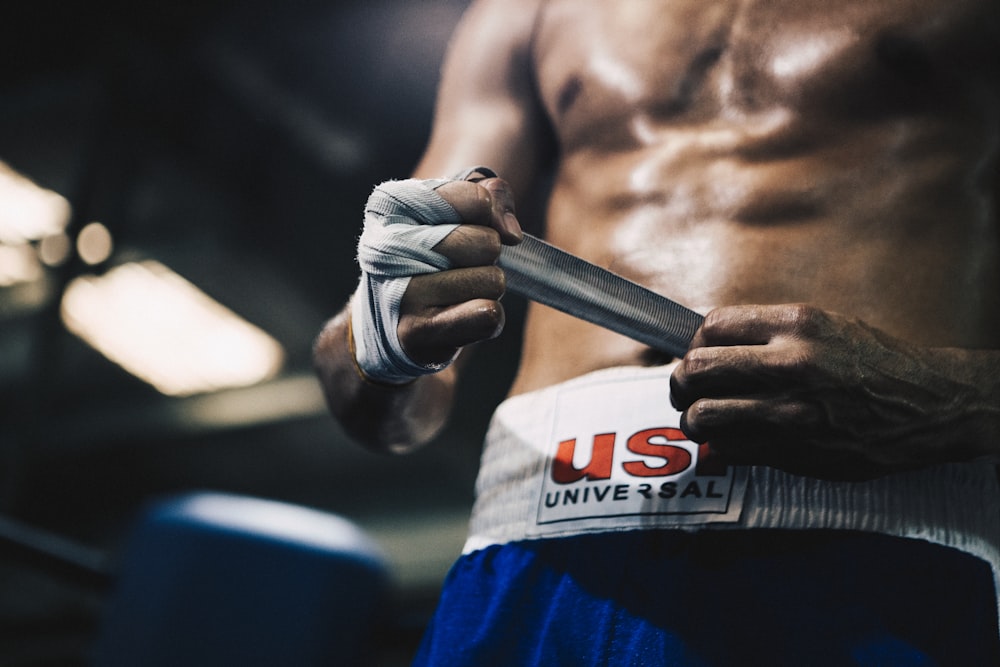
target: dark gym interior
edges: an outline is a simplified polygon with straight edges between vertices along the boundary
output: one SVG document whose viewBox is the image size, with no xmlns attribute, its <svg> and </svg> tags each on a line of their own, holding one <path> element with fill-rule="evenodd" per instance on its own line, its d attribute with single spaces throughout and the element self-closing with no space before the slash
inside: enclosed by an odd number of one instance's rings
<svg viewBox="0 0 1000 667">
<path fill-rule="evenodd" d="M 141 510 L 164 496 L 198 490 L 221 491 L 301 505 L 345 517 L 365 530 L 388 554 L 394 586 L 390 620 L 376 637 L 382 664 L 405 663 L 416 645 L 449 565 L 461 550 L 485 422 L 513 371 L 514 343 L 501 338 L 480 350 L 453 424 L 429 448 L 402 459 L 369 454 L 347 440 L 328 414 L 311 368 L 311 345 L 323 322 L 340 308 L 356 284 L 355 246 L 366 196 L 376 182 L 406 176 L 420 155 L 429 128 L 439 68 L 449 35 L 467 3 L 463 0 L 291 0 L 60 3 L 44 1 L 7 3 L 0 20 L 0 175 L 69 205 L 59 226 L 40 231 L 1 232 L 20 213 L 0 189 L 0 599 L 0 665 L 84 665 L 100 626 L 125 541 Z M 111 359 L 67 324 L 67 295 L 80 280 L 105 278 L 124 265 L 150 261 L 161 264 L 280 345 L 281 357 L 268 375 L 244 384 L 164 393 Z M 117 321 L 110 312 L 104 322 L 132 339 L 158 335 Z M 184 332 L 188 349 L 203 340 L 198 329 Z M 83 246 L 97 229 L 97 256 Z"/>
</svg>

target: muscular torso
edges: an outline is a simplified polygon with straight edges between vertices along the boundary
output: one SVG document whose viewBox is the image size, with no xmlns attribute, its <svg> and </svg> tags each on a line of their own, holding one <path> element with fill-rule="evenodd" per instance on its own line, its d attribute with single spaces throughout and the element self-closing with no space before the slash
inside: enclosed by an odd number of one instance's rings
<svg viewBox="0 0 1000 667">
<path fill-rule="evenodd" d="M 560 156 L 546 222 L 547 239 L 703 312 L 725 304 L 806 302 L 860 319 L 913 342 L 936 346 L 997 347 L 1000 342 L 1000 267 L 996 204 L 1000 123 L 1000 88 L 997 71 L 1000 7 L 994 0 L 897 0 L 892 2 L 805 0 L 622 0 L 553 0 L 544 5 L 532 46 L 540 96 L 555 132 Z M 659 362 L 645 347 L 547 308 L 531 306 L 526 326 L 523 361 L 512 392 L 528 391 L 604 366 Z"/>
</svg>

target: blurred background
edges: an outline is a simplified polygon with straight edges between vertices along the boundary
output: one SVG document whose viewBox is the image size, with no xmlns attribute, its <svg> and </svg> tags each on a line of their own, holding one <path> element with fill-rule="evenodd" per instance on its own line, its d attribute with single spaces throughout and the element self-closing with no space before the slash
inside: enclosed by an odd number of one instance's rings
<svg viewBox="0 0 1000 667">
<path fill-rule="evenodd" d="M 323 322 L 340 308 L 356 284 L 355 245 L 368 192 L 376 182 L 409 174 L 425 144 L 443 52 L 467 0 L 210 0 L 157 3 L 63 2 L 5 3 L 0 29 L 0 530 L 0 643 L 0 665 L 81 665 L 99 625 L 108 590 L 9 539 L 14 533 L 57 546 L 72 557 L 110 571 L 138 511 L 159 497 L 191 490 L 218 490 L 295 503 L 340 515 L 360 524 L 388 554 L 395 584 L 394 621 L 379 639 L 386 651 L 406 658 L 417 642 L 448 568 L 461 549 L 486 420 L 513 373 L 516 341 L 505 337 L 480 349 L 452 425 L 431 447 L 403 459 L 367 454 L 344 437 L 327 413 L 311 368 L 311 345 Z"/>
</svg>

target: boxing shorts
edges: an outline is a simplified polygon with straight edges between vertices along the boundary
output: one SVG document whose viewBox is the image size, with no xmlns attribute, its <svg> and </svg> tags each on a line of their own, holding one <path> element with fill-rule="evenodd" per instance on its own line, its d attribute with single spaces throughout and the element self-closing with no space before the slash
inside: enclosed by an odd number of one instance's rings
<svg viewBox="0 0 1000 667">
<path fill-rule="evenodd" d="M 831 482 L 791 475 L 771 468 L 725 466 L 712 459 L 707 449 L 685 439 L 668 395 L 671 367 L 605 369 L 556 386 L 510 398 L 498 407 L 487 435 L 468 543 L 448 578 L 416 664 L 451 665 L 840 665 L 1000 664 L 997 618 L 996 572 L 1000 571 L 1000 491 L 992 464 L 952 464 L 860 482 Z"/>
</svg>

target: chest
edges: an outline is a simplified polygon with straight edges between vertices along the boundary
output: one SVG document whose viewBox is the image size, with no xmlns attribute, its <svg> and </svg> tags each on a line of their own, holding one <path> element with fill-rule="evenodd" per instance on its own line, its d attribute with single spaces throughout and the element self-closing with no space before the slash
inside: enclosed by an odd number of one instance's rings
<svg viewBox="0 0 1000 667">
<path fill-rule="evenodd" d="M 1000 26 L 1000 3 L 995 0 L 845 0 L 616 0 L 553 0 L 545 5 L 535 43 L 539 82 L 544 104 L 564 138 L 599 125 L 612 132 L 624 115 L 647 114 L 659 121 L 684 123 L 776 107 L 836 109 L 843 113 L 872 114 L 937 105 L 980 84 L 994 85 Z"/>
</svg>

